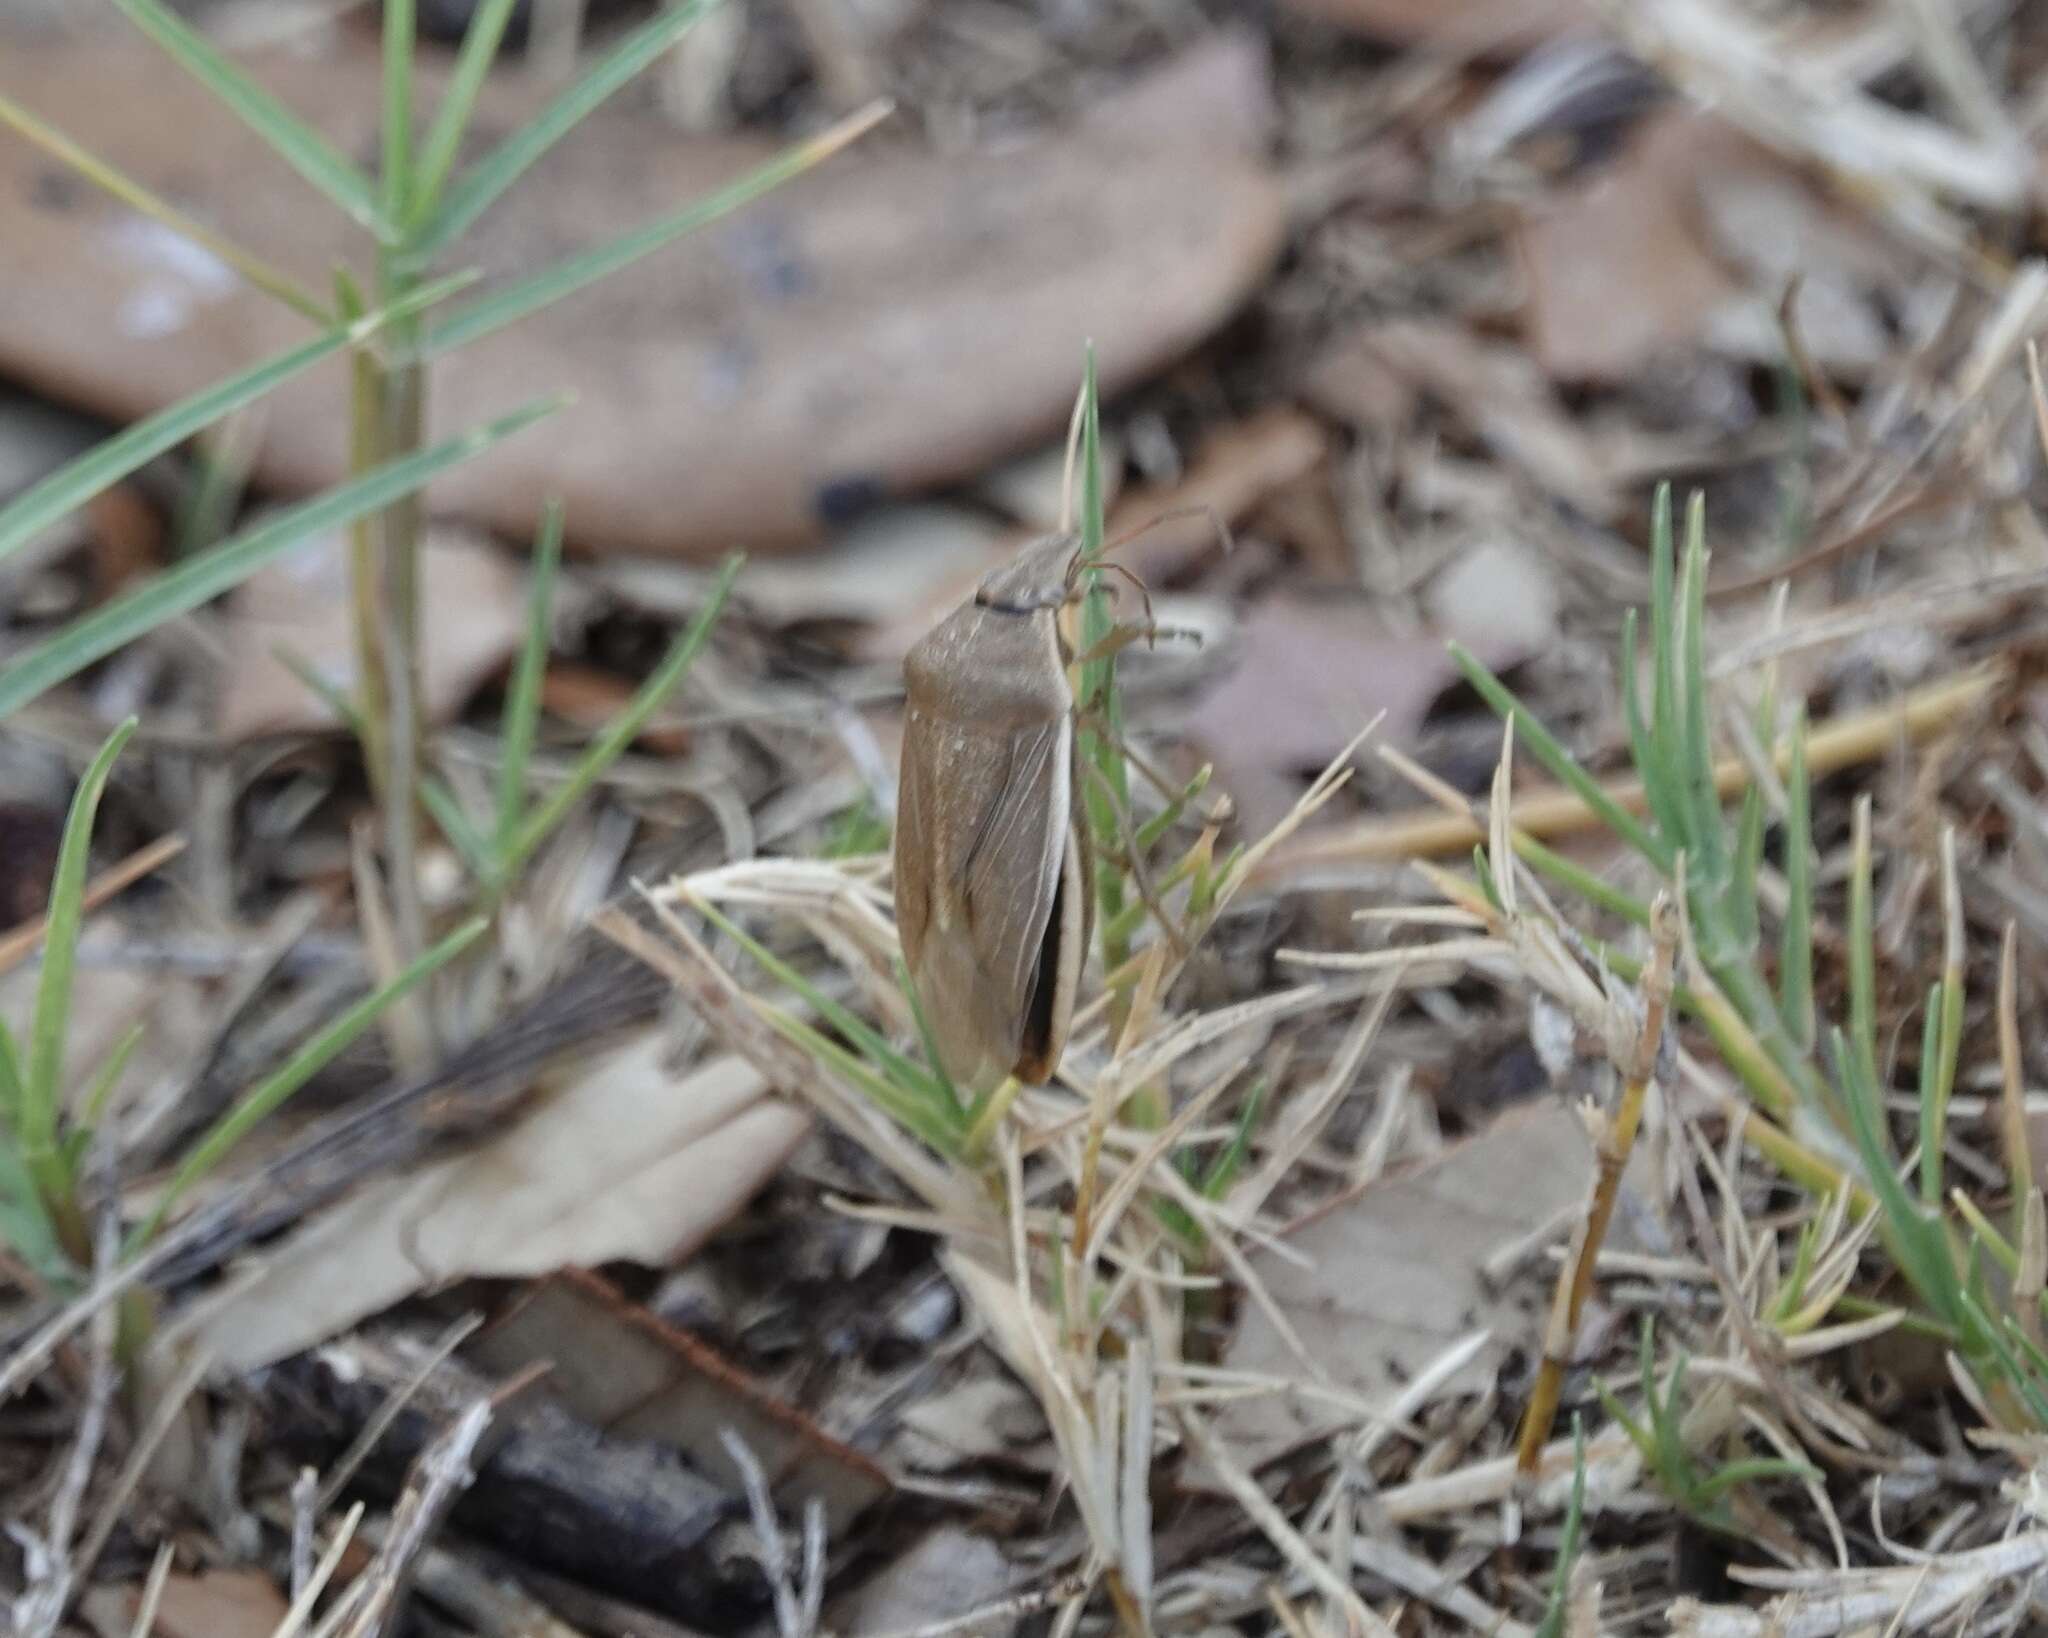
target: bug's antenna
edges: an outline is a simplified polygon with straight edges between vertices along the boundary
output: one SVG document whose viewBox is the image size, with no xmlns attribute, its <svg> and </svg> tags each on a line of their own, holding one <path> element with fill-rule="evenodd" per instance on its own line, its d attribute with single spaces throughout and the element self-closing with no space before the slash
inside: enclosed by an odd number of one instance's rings
<svg viewBox="0 0 2048 1638">
<path fill-rule="evenodd" d="M 1140 576 L 1126 565 L 1098 559 L 1084 563 L 1076 563 L 1077 572 L 1093 571 L 1115 573 L 1124 577 L 1136 590 L 1144 606 L 1145 622 L 1148 627 L 1156 625 L 1148 589 Z"/>
<path fill-rule="evenodd" d="M 1168 522 L 1194 516 L 1205 516 L 1211 523 L 1226 554 L 1234 551 L 1234 536 L 1219 509 L 1211 503 L 1193 503 L 1168 510 L 1106 543 L 1102 549 L 1104 555 Z"/>
</svg>

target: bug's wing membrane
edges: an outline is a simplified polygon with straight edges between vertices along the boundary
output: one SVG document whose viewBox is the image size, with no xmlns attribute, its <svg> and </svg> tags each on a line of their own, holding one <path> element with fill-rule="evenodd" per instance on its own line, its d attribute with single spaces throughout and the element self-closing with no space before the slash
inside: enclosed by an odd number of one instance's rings
<svg viewBox="0 0 2048 1638">
<path fill-rule="evenodd" d="M 946 1069 L 957 1083 L 973 1092 L 987 1091 L 1016 1067 L 1039 955 L 1057 888 L 1066 833 L 1070 722 L 1064 718 L 1032 728 L 948 729 L 940 756 L 923 759 L 925 770 L 906 782 L 907 802 L 900 798 L 899 827 L 908 811 L 914 831 L 902 841 L 898 867 L 914 885 L 908 904 L 897 887 L 907 961 Z M 906 855 L 912 846 L 921 848 L 928 885 Z"/>
</svg>

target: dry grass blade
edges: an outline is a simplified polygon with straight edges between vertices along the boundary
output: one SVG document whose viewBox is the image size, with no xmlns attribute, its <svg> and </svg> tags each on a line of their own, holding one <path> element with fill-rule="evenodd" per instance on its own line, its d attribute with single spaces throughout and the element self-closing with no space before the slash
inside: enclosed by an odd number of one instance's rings
<svg viewBox="0 0 2048 1638">
<path fill-rule="evenodd" d="M 1642 1019 L 1632 1060 L 1627 1064 L 1620 1102 L 1612 1115 L 1599 1117 L 1596 1141 L 1597 1174 L 1593 1192 L 1560 1275 L 1544 1336 L 1542 1362 L 1518 1441 L 1518 1470 L 1532 1479 L 1553 1426 L 1564 1375 L 1590 1289 L 1596 1261 L 1619 1194 L 1622 1175 L 1633 1146 L 1652 1081 L 1656 1078 L 1673 984 L 1680 915 L 1670 898 L 1660 894 L 1652 907 L 1652 955 L 1641 985 Z"/>
<path fill-rule="evenodd" d="M 81 913 L 90 913 L 141 879 L 157 871 L 184 851 L 187 838 L 175 833 L 159 838 L 92 878 L 84 890 Z M 12 969 L 40 945 L 48 930 L 48 917 L 38 917 L 0 934 L 0 974 Z"/>
<path fill-rule="evenodd" d="M 1807 742 L 1807 765 L 1814 778 L 1879 758 L 1902 738 L 1918 741 L 1939 733 L 2006 685 L 2005 666 L 1992 664 L 1927 684 L 1902 696 L 1896 703 L 1849 714 L 1814 727 Z M 1275 853 L 1255 871 L 1255 879 L 1279 879 L 1318 868 L 1464 853 L 1487 840 L 1484 826 L 1467 816 L 1427 814 L 1379 821 L 1303 841 Z M 1516 802 L 1516 829 L 1528 837 L 1551 838 L 1598 827 L 1600 820 L 1574 792 L 1548 788 Z M 1721 798 L 1738 794 L 1750 785 L 1750 769 L 1740 756 L 1729 756 L 1714 764 L 1714 786 Z M 1645 812 L 1648 800 L 1640 780 L 1614 780 L 1603 788 L 1612 800 L 1631 813 Z M 1788 753 L 1781 752 L 1776 763 L 1781 774 L 1789 768 Z"/>
<path fill-rule="evenodd" d="M 1277 1551 L 1324 1597 L 1344 1613 L 1349 1632 L 1379 1638 L 1395 1638 L 1394 1629 L 1365 1604 L 1349 1584 L 1349 1579 L 1316 1553 L 1247 1471 L 1227 1451 L 1220 1440 L 1197 1413 L 1183 1409 L 1178 1420 L 1189 1444 L 1206 1462 Z"/>
<path fill-rule="evenodd" d="M 472 1463 L 477 1448 L 496 1411 L 492 1399 L 478 1399 L 417 1458 L 396 1509 L 385 1545 L 359 1579 L 369 1589 L 345 1630 L 347 1638 L 370 1638 L 395 1629 L 417 1558 L 423 1553 L 453 1503 L 474 1478 Z"/>
</svg>

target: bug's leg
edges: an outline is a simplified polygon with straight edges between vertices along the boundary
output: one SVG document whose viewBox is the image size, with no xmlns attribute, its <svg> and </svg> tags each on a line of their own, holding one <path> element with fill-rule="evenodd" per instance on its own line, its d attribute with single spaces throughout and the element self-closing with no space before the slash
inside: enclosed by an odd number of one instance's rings
<svg viewBox="0 0 2048 1638">
<path fill-rule="evenodd" d="M 1118 624 L 1110 629 L 1103 637 L 1076 656 L 1073 663 L 1084 666 L 1111 657 L 1140 642 L 1152 647 L 1160 638 L 1201 642 L 1201 633 L 1191 628 L 1160 625 L 1150 621 Z"/>
<path fill-rule="evenodd" d="M 1120 802 L 1100 768 L 1088 762 L 1087 773 L 1105 798 L 1116 820 L 1123 845 L 1121 862 L 1125 865 L 1141 900 L 1156 920 L 1178 956 L 1185 959 L 1189 948 L 1182 930 L 1166 910 L 1151 882 L 1143 860 L 1130 814 L 1125 804 Z"/>
<path fill-rule="evenodd" d="M 1189 785 L 1177 785 L 1146 758 L 1125 738 L 1113 730 L 1099 710 L 1089 707 L 1076 709 L 1077 720 L 1112 745 L 1130 766 L 1134 767 L 1169 806 L 1187 803 L 1196 792 Z M 1222 824 L 1232 816 L 1232 805 L 1227 795 L 1217 791 L 1214 806 L 1201 818 L 1204 824 Z"/>
</svg>

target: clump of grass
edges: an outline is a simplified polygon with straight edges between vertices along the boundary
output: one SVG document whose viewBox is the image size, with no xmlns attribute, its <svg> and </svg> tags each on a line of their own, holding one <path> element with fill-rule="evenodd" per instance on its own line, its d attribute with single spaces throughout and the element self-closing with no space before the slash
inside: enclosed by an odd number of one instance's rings
<svg viewBox="0 0 2048 1638">
<path fill-rule="evenodd" d="M 1730 1536 L 1744 1537 L 1748 1534 L 1732 1510 L 1732 1497 L 1745 1484 L 1781 1479 L 1818 1480 L 1818 1469 L 1786 1458 L 1738 1456 L 1712 1466 L 1701 1463 L 1686 1429 L 1688 1357 L 1680 1351 L 1660 1387 L 1657 1374 L 1654 1322 L 1646 1315 L 1641 1327 L 1638 1360 L 1642 1418 L 1632 1415 L 1604 1382 L 1595 1384 L 1603 1406 L 1636 1446 L 1656 1483 L 1683 1513 L 1702 1526 Z M 1573 1488 L 1582 1488 L 1582 1466 Z"/>
<path fill-rule="evenodd" d="M 1057 1087 L 1024 1088 L 1011 1081 L 970 1099 L 944 1075 L 904 973 L 876 860 L 748 861 L 648 890 L 671 946 L 617 916 L 604 929 L 669 974 L 723 1039 L 857 1140 L 920 1204 L 861 1207 L 939 1235 L 944 1266 L 1046 1413 L 1090 1547 L 1088 1577 L 1102 1588 L 1125 1631 L 1148 1631 L 1153 1590 L 1149 1477 L 1155 1448 L 1173 1428 L 1235 1474 L 1191 1403 L 1160 1410 L 1154 1363 L 1182 1358 L 1185 1325 L 1220 1265 L 1255 1280 L 1238 1245 L 1282 1168 L 1313 1140 L 1385 1012 L 1367 1008 L 1326 1088 L 1305 1094 L 1258 1172 L 1248 1176 L 1269 1098 L 1245 1047 L 1175 1106 L 1168 1093 L 1176 1065 L 1259 1022 L 1330 1003 L 1322 990 L 1289 991 L 1208 1013 L 1177 1017 L 1167 1003 L 1174 979 L 1267 852 L 1344 782 L 1333 769 L 1280 828 L 1253 846 L 1218 857 L 1219 819 L 1193 811 L 1205 780 L 1163 794 L 1159 810 L 1135 817 L 1109 638 L 1113 621 L 1100 575 L 1083 600 L 1074 652 L 1087 660 L 1076 688 L 1096 875 L 1099 980 L 1078 1008 Z M 1346 1581 L 1314 1555 L 1245 1473 L 1236 1475 L 1268 1539 L 1365 1630 L 1377 1630 Z M 1084 562 L 1102 545 L 1099 417 L 1091 359 L 1076 414 Z M 742 923 L 762 910 L 799 926 L 833 958 L 823 974 Z M 757 995 L 718 959 L 720 939 L 774 990 Z M 1196 1126 L 1230 1109 L 1220 1131 Z"/>
<path fill-rule="evenodd" d="M 131 717 L 105 740 L 77 788 L 66 821 L 50 895 L 34 1006 L 25 1038 L 0 1019 L 0 1235 L 52 1294 L 74 1294 L 94 1272 L 92 1213 L 112 1203 L 93 1199 L 90 1188 L 101 1121 L 141 1035 L 138 1028 L 116 1044 L 81 1095 L 73 1098 L 65 1051 L 72 1024 L 77 949 L 83 923 L 86 867 L 96 813 L 118 755 L 137 727 Z M 453 930 L 394 978 L 310 1037 L 198 1138 L 183 1157 L 146 1218 L 126 1236 L 122 1252 L 130 1257 L 146 1247 L 177 1203 L 212 1171 L 255 1125 L 280 1106 L 391 1006 L 473 943 L 485 927 L 474 917 Z"/>
<path fill-rule="evenodd" d="M 1943 1157 L 1962 1044 L 1964 927 L 1951 836 L 1943 840 L 1943 971 L 1926 993 L 1912 1148 L 1916 1180 L 1895 1147 L 1885 1102 L 1891 1086 L 1879 1066 L 1871 811 L 1867 797 L 1854 806 L 1845 937 L 1846 1018 L 1822 1031 L 1816 1016 L 1814 845 L 1803 719 L 1766 689 L 1750 725 L 1777 778 L 1753 778 L 1731 820 L 1716 787 L 1713 721 L 1704 642 L 1706 551 L 1703 503 L 1695 497 L 1678 550 L 1668 488 L 1659 491 L 1653 523 L 1648 704 L 1641 698 L 1637 622 L 1624 626 L 1621 666 L 1625 723 L 1646 812 L 1632 813 L 1597 783 L 1523 702 L 1474 656 L 1454 649 L 1456 663 L 1534 757 L 1631 849 L 1685 912 L 1675 1002 L 1705 1032 L 1752 1102 L 1739 1116 L 1747 1138 L 1790 1179 L 1823 1200 L 1840 1193 L 1860 1221 L 1873 1212 L 1877 1237 L 1929 1321 L 1962 1361 L 1986 1418 L 2004 1427 L 2048 1428 L 2048 1360 L 2038 1345 L 2041 1278 L 2019 1247 L 2039 1240 L 2040 1198 L 2018 1118 L 2017 1030 L 2007 1033 L 2007 1164 L 2015 1227 L 2009 1239 L 1962 1190 L 1944 1191 Z M 1496 812 L 1496 844 L 1469 881 L 1432 871 L 1436 884 L 1514 948 L 1529 941 L 1502 921 L 1496 877 L 1524 868 L 1622 921 L 1648 927 L 1652 907 L 1520 834 Z M 1775 963 L 1767 956 L 1763 914 L 1766 829 L 1779 825 L 1781 900 Z M 1641 965 L 1620 948 L 1594 943 L 1588 953 L 1625 978 Z M 2016 1280 L 2005 1297 L 1991 1286 L 1989 1263 Z M 1766 788 L 1782 780 L 1783 804 L 1767 813 Z"/>
</svg>

